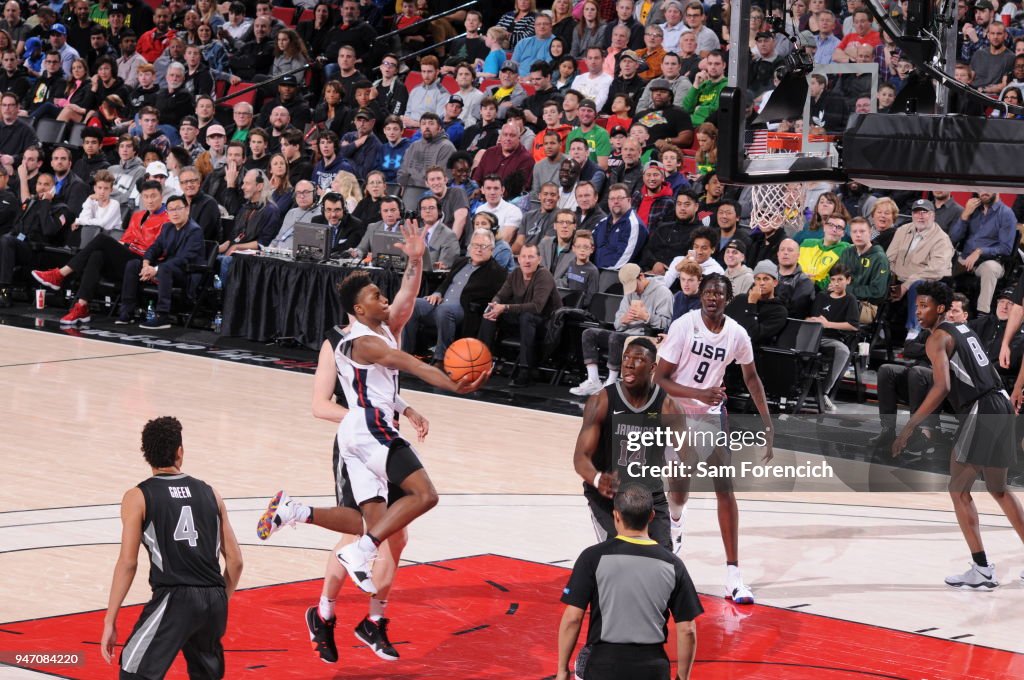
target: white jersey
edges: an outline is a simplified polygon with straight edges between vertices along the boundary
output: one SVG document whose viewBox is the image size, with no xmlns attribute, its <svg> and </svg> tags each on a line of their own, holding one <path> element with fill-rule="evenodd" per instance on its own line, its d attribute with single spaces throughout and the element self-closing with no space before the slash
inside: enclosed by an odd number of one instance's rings
<svg viewBox="0 0 1024 680">
<path fill-rule="evenodd" d="M 666 338 L 659 347 L 659 358 L 677 365 L 671 377 L 674 382 L 686 387 L 703 389 L 722 386 L 727 366 L 734 361 L 741 364 L 753 363 L 754 357 L 751 342 L 746 330 L 730 317 L 724 317 L 724 325 L 720 332 L 714 333 L 707 328 L 702 319 L 701 310 L 697 309 L 685 314 L 670 325 Z M 713 413 L 719 411 L 720 407 L 713 406 L 696 399 L 687 398 L 676 400 L 686 413 Z"/>
<path fill-rule="evenodd" d="M 342 423 L 342 428 L 368 431 L 389 441 L 398 436 L 391 426 L 397 407 L 399 371 L 375 364 L 367 365 L 359 364 L 352 359 L 353 340 L 370 335 L 384 341 L 391 349 L 398 349 L 398 344 L 387 325 L 382 326 L 381 333 L 377 333 L 356 320 L 343 336 L 336 349 L 335 356 L 339 380 L 344 390 L 349 410 Z"/>
</svg>

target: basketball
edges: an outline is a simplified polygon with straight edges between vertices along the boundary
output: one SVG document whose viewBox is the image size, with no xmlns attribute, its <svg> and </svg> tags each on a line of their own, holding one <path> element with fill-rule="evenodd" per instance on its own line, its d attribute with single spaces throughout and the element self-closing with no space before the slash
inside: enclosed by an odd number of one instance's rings
<svg viewBox="0 0 1024 680">
<path fill-rule="evenodd" d="M 492 356 L 487 346 L 479 340 L 474 338 L 464 338 L 455 341 L 448 348 L 444 357 L 444 368 L 447 374 L 456 382 L 460 381 L 464 376 L 468 376 L 471 381 L 476 379 L 492 365 Z"/>
</svg>

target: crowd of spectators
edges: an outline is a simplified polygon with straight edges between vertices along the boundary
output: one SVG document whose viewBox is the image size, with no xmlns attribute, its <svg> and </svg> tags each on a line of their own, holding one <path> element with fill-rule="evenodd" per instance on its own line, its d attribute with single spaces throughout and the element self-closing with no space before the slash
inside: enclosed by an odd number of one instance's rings
<svg viewBox="0 0 1024 680">
<path fill-rule="evenodd" d="M 662 333 L 676 317 L 699 306 L 695 287 L 704 274 L 725 273 L 737 294 L 728 310 L 760 344 L 771 343 L 789 317 L 822 323 L 826 350 L 834 359 L 829 388 L 843 375 L 852 335 L 886 308 L 901 339 L 918 335 L 913 301 L 920 281 L 947 279 L 968 295 L 968 303 L 982 318 L 992 312 L 998 289 L 1012 267 L 1024 205 L 984 192 L 959 204 L 949 193 L 875 191 L 855 183 L 810 185 L 802 228 L 749 224 L 751 194 L 718 179 L 718 107 L 731 50 L 748 48 L 748 90 L 757 111 L 770 99 L 786 55 L 802 49 L 817 63 L 877 63 L 881 85 L 875 93 L 859 74 L 810 78 L 812 131 L 841 133 L 851 113 L 868 111 L 873 96 L 881 113 L 892 113 L 914 66 L 876 25 L 860 0 L 794 0 L 770 13 L 753 6 L 748 37 L 729 36 L 731 4 L 672 0 L 558 0 L 539 10 L 534 0 L 488 3 L 467 11 L 453 1 L 291 0 L 128 2 L 75 0 L 38 5 L 7 1 L 0 26 L 0 304 L 9 305 L 19 269 L 54 290 L 79 282 L 65 325 L 87 322 L 98 279 L 123 283 L 119 322 L 133 323 L 139 282 L 191 286 L 186 263 L 202 260 L 201 241 L 216 249 L 218 280 L 227 286 L 236 254 L 292 246 L 295 223 L 312 221 L 328 225 L 332 256 L 371 261 L 375 234 L 396 231 L 407 212 L 415 212 L 426 233 L 429 262 L 444 278 L 418 302 L 404 341 L 436 362 L 455 338 L 472 334 L 494 344 L 504 333 L 520 337 L 516 384 L 528 384 L 542 357 L 541 344 L 564 299 L 584 310 L 596 293 L 620 286 L 623 297 L 611 330 L 583 334 L 585 380 L 573 393 L 599 390 L 602 351 L 609 381 L 618 375 L 617 351 L 628 335 Z M 999 116 L 998 100 L 1021 101 L 1024 81 L 1024 16 L 1016 5 L 960 1 L 957 78 L 992 97 L 992 107 L 954 96 L 952 111 Z M 63 268 L 39 269 L 44 246 L 69 246 L 73 255 Z M 39 140 L 47 121 L 81 128 L 75 140 Z M 146 329 L 170 326 L 171 300 L 161 293 L 156 317 L 141 321 Z M 760 126 L 779 131 L 799 129 L 801 122 L 783 120 Z M 251 83 L 259 85 L 240 97 L 221 99 Z M 899 22 L 906 2 L 889 6 Z"/>
</svg>

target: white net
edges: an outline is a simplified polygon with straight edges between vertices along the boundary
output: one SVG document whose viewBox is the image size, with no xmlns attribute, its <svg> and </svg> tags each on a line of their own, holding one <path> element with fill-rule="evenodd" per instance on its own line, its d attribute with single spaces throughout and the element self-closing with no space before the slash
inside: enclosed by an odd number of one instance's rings
<svg viewBox="0 0 1024 680">
<path fill-rule="evenodd" d="M 804 228 L 804 217 L 803 210 L 806 197 L 806 184 L 796 182 L 783 184 L 764 184 L 752 186 L 752 207 L 750 223 L 751 228 L 757 227 L 780 228 L 791 234 Z"/>
</svg>

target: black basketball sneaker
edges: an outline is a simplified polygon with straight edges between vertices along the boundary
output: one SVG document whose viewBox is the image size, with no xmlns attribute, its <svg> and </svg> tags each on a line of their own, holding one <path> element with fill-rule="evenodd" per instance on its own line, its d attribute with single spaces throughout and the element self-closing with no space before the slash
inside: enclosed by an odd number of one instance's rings
<svg viewBox="0 0 1024 680">
<path fill-rule="evenodd" d="M 312 645 L 322 661 L 326 663 L 336 663 L 339 659 L 334 637 L 334 631 L 336 619 L 325 621 L 320 617 L 317 606 L 312 606 L 307 611 L 305 617 Z"/>
<path fill-rule="evenodd" d="M 387 661 L 394 661 L 399 659 L 399 655 L 388 638 L 387 629 L 389 619 L 381 618 L 376 624 L 367 616 L 359 623 L 354 632 L 357 639 L 365 644 L 380 658 Z"/>
</svg>

